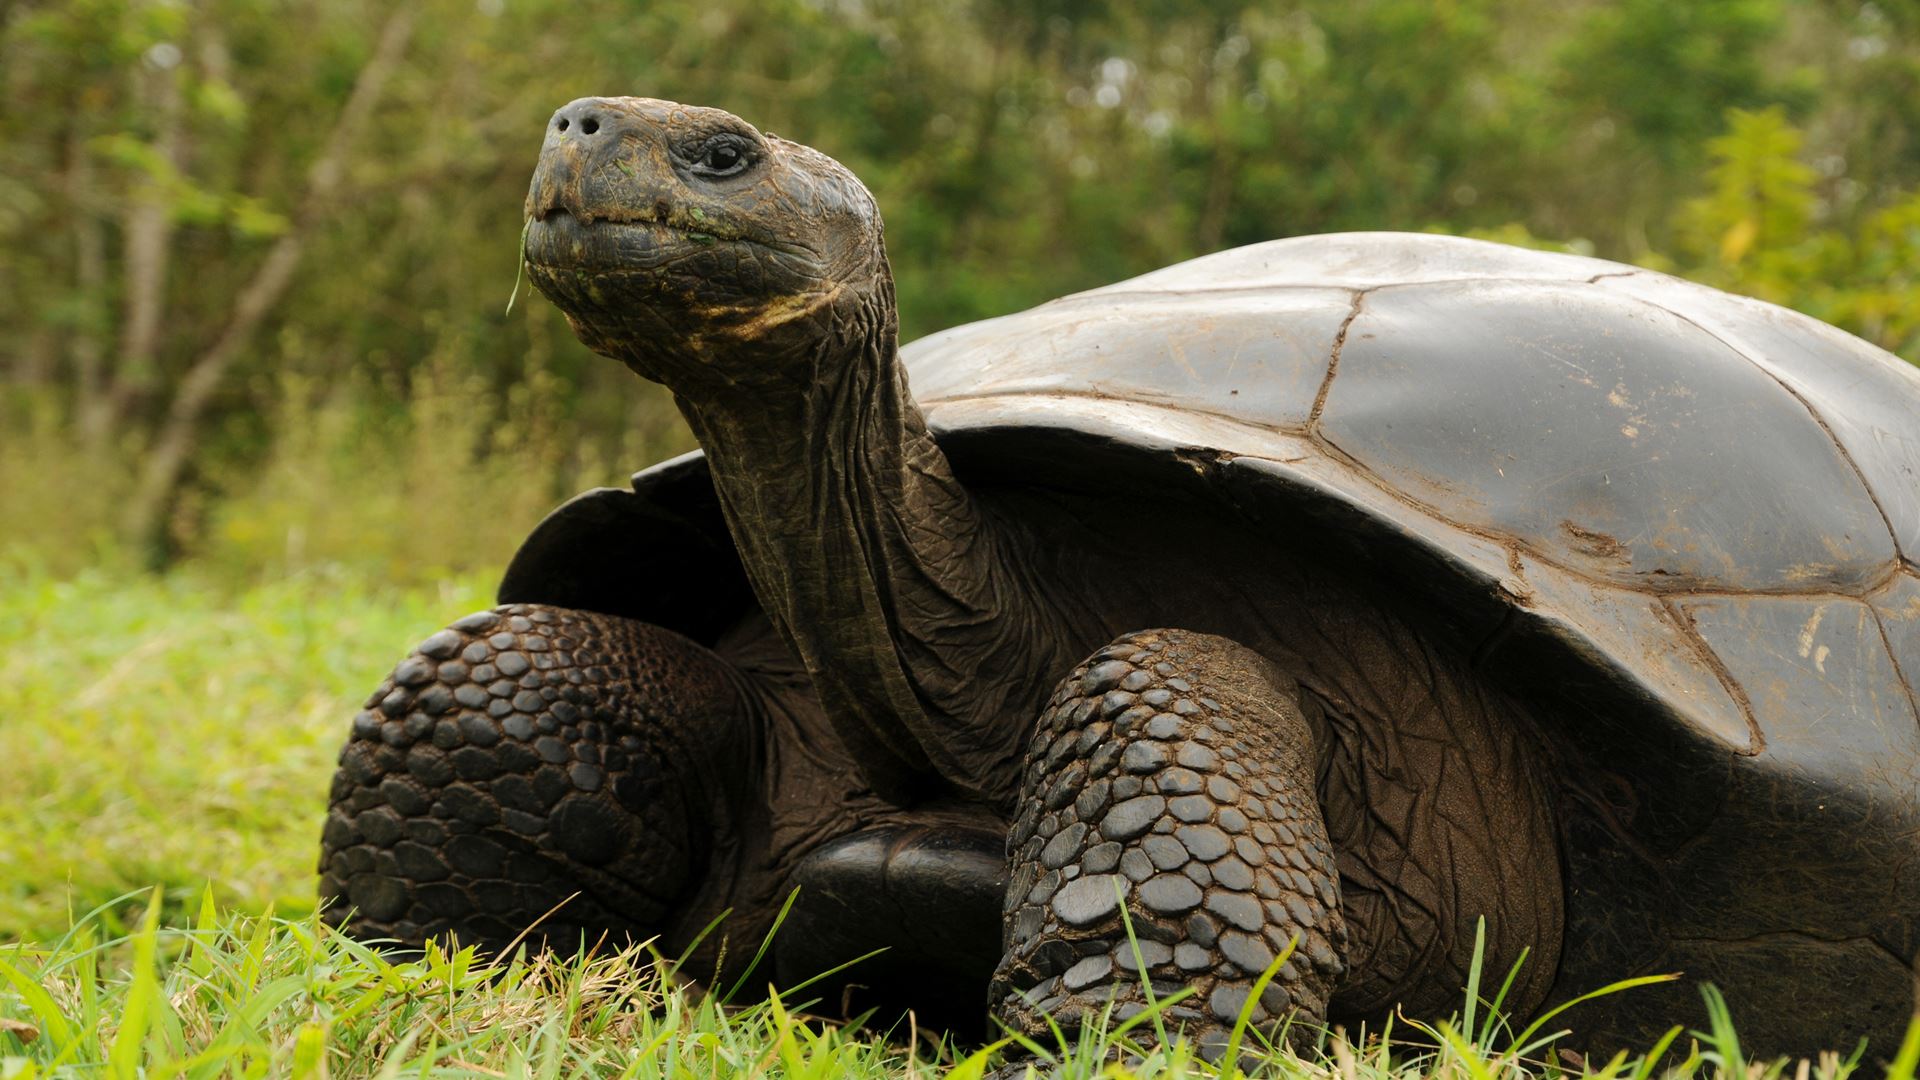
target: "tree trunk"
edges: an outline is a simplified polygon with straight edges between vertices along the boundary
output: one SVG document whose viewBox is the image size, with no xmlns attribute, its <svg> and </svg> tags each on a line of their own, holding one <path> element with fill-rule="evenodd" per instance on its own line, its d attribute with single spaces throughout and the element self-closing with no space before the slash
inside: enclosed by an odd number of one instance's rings
<svg viewBox="0 0 1920 1080">
<path fill-rule="evenodd" d="M 100 328 L 93 318 L 103 308 L 106 290 L 105 245 L 104 232 L 92 208 L 93 166 L 87 143 L 90 133 L 78 122 L 68 133 L 65 201 L 74 229 L 74 287 L 84 302 L 77 307 L 86 313 L 71 329 L 72 336 L 68 351 L 73 360 L 74 405 L 81 416 L 96 408 L 104 390 L 103 351 Z"/>
<path fill-rule="evenodd" d="M 339 191 L 347 154 L 368 120 L 389 76 L 398 66 L 413 29 L 413 10 L 403 3 L 389 15 L 372 56 L 363 67 L 324 148 L 309 172 L 308 188 L 290 226 L 275 243 L 258 273 L 236 298 L 226 326 L 211 346 L 197 358 L 182 380 L 143 462 L 141 476 L 124 518 L 126 536 L 156 554 L 163 548 L 163 530 L 188 460 L 197 443 L 202 415 L 233 361 L 242 353 L 263 321 L 283 297 L 298 266 L 308 237 Z"/>
<path fill-rule="evenodd" d="M 82 435 L 96 444 L 113 433 L 158 380 L 157 358 L 173 234 L 172 210 L 155 184 L 131 198 L 124 221 L 125 299 L 118 363 L 94 409 L 82 415 Z M 154 111 L 157 121 L 154 148 L 168 165 L 180 169 L 182 95 L 178 75 L 171 69 L 143 69 L 139 75 L 141 103 Z"/>
</svg>

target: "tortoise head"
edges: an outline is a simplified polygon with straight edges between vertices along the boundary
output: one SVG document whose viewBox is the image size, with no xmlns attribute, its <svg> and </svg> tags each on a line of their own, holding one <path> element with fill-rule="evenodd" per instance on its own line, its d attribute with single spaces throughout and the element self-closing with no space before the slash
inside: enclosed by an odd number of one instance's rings
<svg viewBox="0 0 1920 1080">
<path fill-rule="evenodd" d="M 819 378 L 815 366 L 848 351 L 819 348 L 820 340 L 892 325 L 892 296 L 877 205 L 853 173 L 816 150 L 764 133 L 727 112 L 644 98 L 583 98 L 553 114 L 526 204 L 525 261 L 533 284 L 565 312 L 581 341 L 684 396 L 699 397 L 722 387 L 768 387 Z"/>
</svg>

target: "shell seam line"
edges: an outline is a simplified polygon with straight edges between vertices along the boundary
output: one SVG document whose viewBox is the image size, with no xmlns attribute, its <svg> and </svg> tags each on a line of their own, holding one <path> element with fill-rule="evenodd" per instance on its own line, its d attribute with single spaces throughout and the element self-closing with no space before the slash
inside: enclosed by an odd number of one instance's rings
<svg viewBox="0 0 1920 1080">
<path fill-rule="evenodd" d="M 1766 739 L 1754 713 L 1750 699 L 1723 661 L 1701 635 L 1690 614 L 1671 599 L 1663 596 L 1659 598 L 1659 603 L 1683 638 L 1691 645 L 1696 657 L 1710 669 L 1734 702 L 1749 726 L 1751 741 L 1749 748 L 1735 751 L 1737 756 L 1757 756 L 1766 749 Z"/>
<path fill-rule="evenodd" d="M 1190 414 L 1208 417 L 1250 430 L 1269 433 L 1304 442 L 1307 434 L 1305 427 L 1257 423 L 1246 418 L 1185 403 L 1169 401 L 1146 401 L 1095 392 L 1050 388 L 1043 390 L 1015 389 L 961 394 L 925 399 L 921 404 L 928 409 L 944 406 L 1002 399 L 1020 399 L 1051 398 L 1119 404 L 1123 406 L 1159 410 L 1183 415 Z"/>
<path fill-rule="evenodd" d="M 1484 541 L 1506 553 L 1520 552 L 1558 571 L 1594 586 L 1625 591 L 1659 599 L 1716 596 L 1837 596 L 1860 601 L 1886 585 L 1897 572 L 1898 563 L 1891 564 L 1853 593 L 1833 589 L 1796 589 L 1788 586 L 1726 589 L 1708 587 L 1696 579 L 1681 579 L 1663 587 L 1648 580 L 1627 585 L 1568 564 L 1522 537 L 1455 519 L 1423 500 L 1392 486 L 1386 479 L 1317 429 L 1308 435 L 1311 444 L 1381 494 L 1451 528 Z M 1242 454 L 1240 458 L 1268 461 L 1275 460 L 1258 454 Z"/>
<path fill-rule="evenodd" d="M 1771 586 L 1739 589 L 1712 587 L 1695 584 L 1680 585 L 1662 590 L 1640 589 L 1618 585 L 1602 578 L 1585 578 L 1599 584 L 1645 593 L 1653 596 L 1683 600 L 1696 599 L 1734 599 L 1750 597 L 1769 597 L 1809 599 L 1828 598 L 1870 604 L 1874 595 L 1887 588 L 1899 574 L 1899 564 L 1894 563 L 1867 579 L 1854 592 L 1836 588 L 1797 588 L 1790 586 L 1775 587 Z"/>
<path fill-rule="evenodd" d="M 1906 556 L 1889 514 L 1854 457 L 1839 439 L 1825 418 L 1804 396 L 1777 373 L 1743 349 L 1688 316 L 1665 305 L 1642 297 L 1632 298 L 1660 310 L 1690 325 L 1722 345 L 1757 369 L 1801 405 L 1833 446 L 1839 456 L 1860 483 L 1862 490 L 1881 519 L 1898 560 L 1904 561 Z"/>
<path fill-rule="evenodd" d="M 1340 326 L 1335 336 L 1326 373 L 1310 410 L 1307 422 L 1307 433 L 1310 438 L 1315 435 L 1335 378 L 1338 373 L 1342 352 L 1352 325 L 1361 313 L 1366 296 L 1372 289 L 1362 289 L 1353 293 L 1350 310 Z"/>
<path fill-rule="evenodd" d="M 1916 694 L 1914 685 L 1906 671 L 1902 668 L 1899 655 L 1894 651 L 1891 639 L 1878 607 L 1868 602 L 1865 606 L 1877 630 L 1883 647 L 1892 665 L 1896 680 L 1905 692 L 1917 723 L 1920 723 L 1920 694 Z"/>
<path fill-rule="evenodd" d="M 1001 399 L 1051 399 L 1113 403 L 1141 409 L 1206 416 L 1247 430 L 1301 440 L 1336 462 L 1340 468 L 1381 495 L 1438 522 L 1507 552 L 1518 551 L 1557 571 L 1591 585 L 1660 599 L 1727 596 L 1836 597 L 1859 601 L 1884 588 L 1901 571 L 1901 561 L 1892 562 L 1853 591 L 1836 588 L 1798 588 L 1783 585 L 1737 589 L 1715 587 L 1690 577 L 1662 585 L 1649 581 L 1622 583 L 1576 567 L 1519 537 L 1452 518 L 1433 505 L 1396 488 L 1322 432 L 1255 423 L 1239 417 L 1187 405 L 1140 401 L 1084 392 L 1052 389 L 1044 391 L 1008 391 L 927 399 L 927 408 Z M 1228 453 L 1233 459 L 1291 465 L 1297 459 L 1273 457 L 1263 453 Z M 936 439 L 947 434 L 936 425 Z"/>
</svg>

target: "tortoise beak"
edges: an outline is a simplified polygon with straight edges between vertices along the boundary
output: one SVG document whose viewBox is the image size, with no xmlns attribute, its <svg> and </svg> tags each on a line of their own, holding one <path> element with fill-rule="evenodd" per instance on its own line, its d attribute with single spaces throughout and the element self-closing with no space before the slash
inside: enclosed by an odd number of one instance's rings
<svg viewBox="0 0 1920 1080">
<path fill-rule="evenodd" d="M 525 204 L 528 225 L 525 254 L 530 267 L 590 273 L 657 266 L 681 253 L 693 243 L 683 230 L 668 224 L 668 207 L 685 200 L 686 193 L 677 189 L 656 121 L 611 99 L 585 98 L 561 107 L 550 120 Z"/>
<path fill-rule="evenodd" d="M 664 201 L 665 191 L 647 191 L 647 180 L 672 175 L 657 131 L 658 121 L 616 101 L 602 98 L 581 98 L 562 107 L 550 117 L 525 206 L 525 215 L 538 222 L 561 210 L 588 224 L 600 219 L 653 220 L 657 215 L 654 207 Z"/>
<path fill-rule="evenodd" d="M 549 139 L 540 156 L 525 204 L 525 216 L 539 223 L 556 213 L 566 213 L 589 224 L 595 219 L 593 213 L 581 205 L 581 179 L 586 152 L 575 143 Z"/>
</svg>

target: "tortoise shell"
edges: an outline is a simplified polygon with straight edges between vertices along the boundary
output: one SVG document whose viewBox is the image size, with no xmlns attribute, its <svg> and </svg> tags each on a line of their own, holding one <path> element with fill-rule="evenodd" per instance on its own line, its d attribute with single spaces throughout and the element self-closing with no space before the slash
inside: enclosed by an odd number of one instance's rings
<svg viewBox="0 0 1920 1080">
<path fill-rule="evenodd" d="M 1838 1046 L 1863 1033 L 1896 1041 L 1913 1007 L 1920 893 L 1920 562 L 1920 370 L 1828 325 L 1778 307 L 1617 263 L 1426 234 L 1334 234 L 1242 247 L 923 339 L 902 350 L 916 397 L 963 478 L 1113 486 L 1112 477 L 1193 488 L 1257 522 L 1313 531 L 1333 564 L 1365 577 L 1531 707 L 1560 774 L 1569 925 L 1555 995 L 1562 999 L 1629 975 L 1673 971 L 1721 985 L 1739 1017 L 1805 1014 L 1810 988 L 1842 996 L 1853 1029 L 1787 1034 L 1780 1051 Z M 532 534 L 502 582 L 501 600 L 569 604 L 648 619 L 708 640 L 752 603 L 697 453 L 637 475 L 633 492 L 603 488 L 564 505 Z M 1584 1005 L 1574 1024 L 1627 1037 L 1698 1014 L 1697 991 L 1679 984 Z"/>
</svg>

